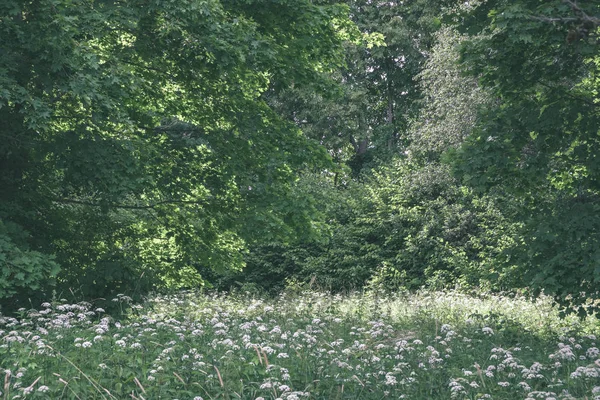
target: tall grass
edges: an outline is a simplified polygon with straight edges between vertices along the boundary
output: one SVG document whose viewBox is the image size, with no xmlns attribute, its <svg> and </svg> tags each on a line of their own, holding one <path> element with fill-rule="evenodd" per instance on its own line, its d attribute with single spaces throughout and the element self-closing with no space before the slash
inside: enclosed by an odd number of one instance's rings
<svg viewBox="0 0 600 400">
<path fill-rule="evenodd" d="M 414 294 L 381 295 L 374 291 L 367 294 L 336 296 L 314 292 L 287 293 L 271 300 L 245 295 L 202 294 L 186 292 L 171 296 L 155 296 L 142 305 L 133 305 L 127 315 L 112 317 L 86 303 L 74 304 L 45 303 L 41 310 L 23 310 L 19 318 L 0 317 L 0 399 L 44 398 L 49 399 L 366 399 L 600 399 L 600 353 L 596 336 L 600 326 L 593 316 L 584 321 L 573 317 L 561 319 L 549 299 L 542 297 L 532 301 L 523 298 L 491 295 L 470 296 L 454 292 L 422 292 Z M 114 302 L 129 306 L 130 299 L 122 294 Z"/>
</svg>

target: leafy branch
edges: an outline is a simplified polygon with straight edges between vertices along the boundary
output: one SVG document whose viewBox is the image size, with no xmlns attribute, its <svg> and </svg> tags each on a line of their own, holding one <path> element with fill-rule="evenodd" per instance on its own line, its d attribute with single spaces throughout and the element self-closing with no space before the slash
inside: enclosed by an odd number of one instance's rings
<svg viewBox="0 0 600 400">
<path fill-rule="evenodd" d="M 210 204 L 206 201 L 194 200 L 166 200 L 157 202 L 152 204 L 139 205 L 108 203 L 86 201 L 66 198 L 57 198 L 51 198 L 50 200 L 57 203 L 83 205 L 93 207 L 106 207 L 116 209 L 146 210 L 153 210 L 162 205 L 176 204 L 189 205 L 205 205 Z"/>
<path fill-rule="evenodd" d="M 545 22 L 553 23 L 558 22 L 564 23 L 581 22 L 585 25 L 588 31 L 600 26 L 600 18 L 593 16 L 588 15 L 575 1 L 567 0 L 563 0 L 563 2 L 570 6 L 576 17 L 561 17 L 537 16 L 532 16 L 533 19 Z"/>
</svg>

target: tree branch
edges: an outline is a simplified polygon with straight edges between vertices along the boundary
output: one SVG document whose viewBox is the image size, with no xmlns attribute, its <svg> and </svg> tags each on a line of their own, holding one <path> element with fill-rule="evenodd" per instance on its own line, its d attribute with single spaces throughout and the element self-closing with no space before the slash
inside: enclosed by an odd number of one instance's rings
<svg viewBox="0 0 600 400">
<path fill-rule="evenodd" d="M 577 22 L 590 22 L 596 27 L 600 27 L 600 18 L 593 16 L 588 15 L 575 1 L 569 0 L 561 0 L 566 4 L 570 6 L 573 12 L 573 13 L 577 15 L 576 17 L 559 17 L 537 16 L 532 16 L 532 18 L 538 20 L 546 22 L 560 22 L 564 23 Z"/>
<path fill-rule="evenodd" d="M 193 201 L 179 200 L 166 200 L 157 202 L 152 204 L 142 205 L 133 205 L 110 203 L 106 204 L 80 200 L 65 198 L 60 198 L 51 198 L 51 201 L 58 203 L 83 205 L 93 207 L 103 207 L 108 206 L 109 208 L 118 209 L 145 210 L 153 210 L 157 207 L 161 205 L 172 204 L 195 205 L 205 205 L 209 202 L 197 200 Z"/>
</svg>

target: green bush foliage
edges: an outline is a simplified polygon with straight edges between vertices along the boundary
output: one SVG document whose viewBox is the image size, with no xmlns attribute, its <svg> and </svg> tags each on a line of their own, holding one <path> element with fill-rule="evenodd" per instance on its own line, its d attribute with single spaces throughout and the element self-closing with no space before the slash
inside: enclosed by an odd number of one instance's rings
<svg viewBox="0 0 600 400">
<path fill-rule="evenodd" d="M 40 298 L 44 298 L 42 293 L 36 293 L 40 288 L 44 287 L 55 278 L 59 271 L 59 267 L 52 256 L 30 249 L 28 245 L 28 239 L 29 233 L 16 224 L 0 220 L 0 301 L 17 297 L 22 300 L 35 294 Z"/>
<path fill-rule="evenodd" d="M 327 230 L 331 233 L 327 241 L 280 244 L 253 248 L 247 258 L 248 268 L 232 280 L 240 282 L 253 282 L 266 288 L 280 288 L 287 279 L 311 282 L 321 288 L 337 291 L 362 288 L 369 280 L 376 277 L 390 289 L 406 288 L 415 289 L 424 285 L 437 288 L 460 286 L 467 288 L 482 287 L 499 290 L 507 289 L 516 282 L 501 267 L 507 264 L 502 261 L 508 251 L 517 243 L 519 226 L 506 218 L 492 197 L 478 195 L 468 188 L 460 185 L 452 178 L 447 167 L 437 164 L 419 167 L 402 158 L 392 165 L 380 168 L 367 183 L 359 184 L 352 182 L 343 187 L 330 186 L 325 192 L 329 196 L 321 199 L 329 219 Z"/>
</svg>

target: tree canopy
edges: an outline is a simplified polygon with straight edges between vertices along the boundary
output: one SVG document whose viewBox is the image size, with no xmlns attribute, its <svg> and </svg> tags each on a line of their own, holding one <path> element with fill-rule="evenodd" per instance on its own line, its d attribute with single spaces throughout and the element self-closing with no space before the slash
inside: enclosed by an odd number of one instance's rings
<svg viewBox="0 0 600 400">
<path fill-rule="evenodd" d="M 309 281 L 332 290 L 348 290 L 376 284 L 390 290 L 451 286 L 550 293 L 570 310 L 592 311 L 600 294 L 600 159 L 600 3 L 569 0 L 405 1 L 321 0 L 185 0 L 181 1 L 55 0 L 23 1 L 5 0 L 0 5 L 0 302 L 13 307 L 48 297 L 52 290 L 94 300 L 119 292 L 143 294 L 151 290 L 211 285 L 222 288 L 255 284 L 268 290 Z"/>
<path fill-rule="evenodd" d="M 313 230 L 311 201 L 291 198 L 297 171 L 326 168 L 330 162 L 326 152 L 272 110 L 262 98 L 263 92 L 291 85 L 326 91 L 329 79 L 324 75 L 343 62 L 341 43 L 355 34 L 344 5 L 281 0 L 276 2 L 203 0 L 134 2 L 76 0 L 45 0 L 36 2 L 7 1 L 0 4 L 0 118 L 2 122 L 0 153 L 0 213 L 4 279 L 14 283 L 0 293 L 0 299 L 28 288 L 35 289 L 51 276 L 89 297 L 155 282 L 157 276 L 166 283 L 194 279 L 195 264 L 206 264 L 214 268 L 240 268 L 245 242 L 309 235 Z"/>
</svg>

